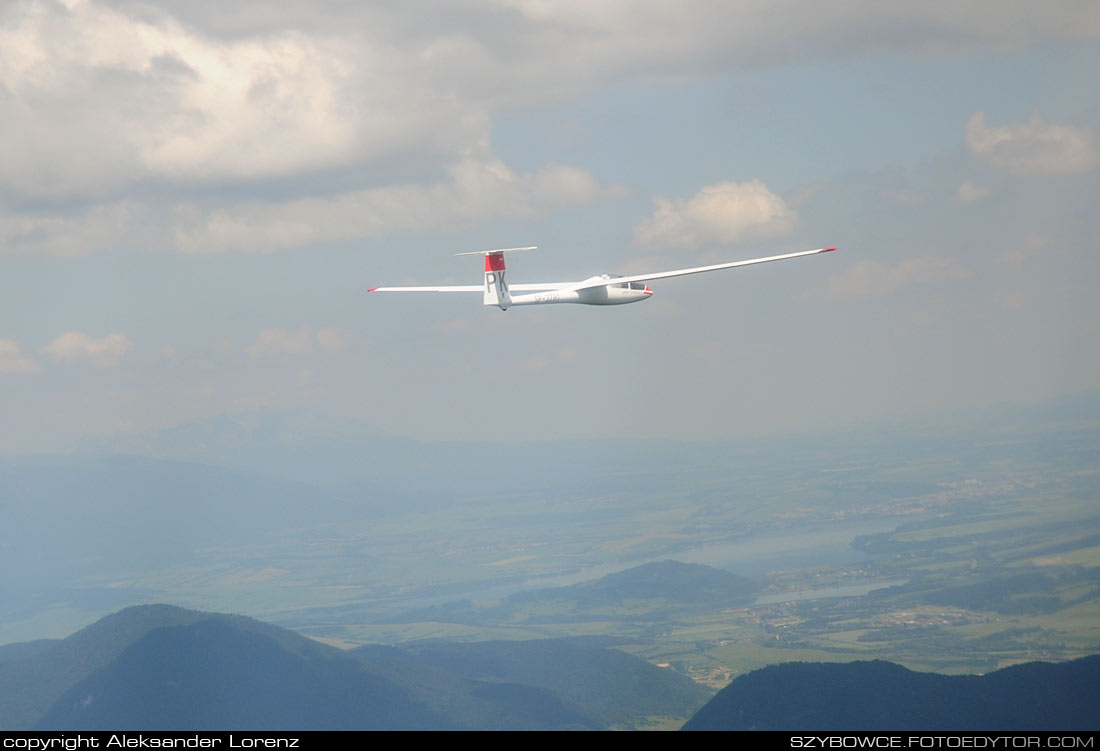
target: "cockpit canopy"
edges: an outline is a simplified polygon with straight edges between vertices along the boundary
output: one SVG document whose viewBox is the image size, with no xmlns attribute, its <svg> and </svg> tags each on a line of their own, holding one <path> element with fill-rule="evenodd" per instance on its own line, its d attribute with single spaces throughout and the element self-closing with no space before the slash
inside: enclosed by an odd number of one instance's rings
<svg viewBox="0 0 1100 751">
<path fill-rule="evenodd" d="M 643 282 L 625 282 L 623 283 L 609 285 L 617 288 L 644 291 L 647 285 Z M 623 275 L 615 274 L 603 274 L 602 277 L 610 280 L 618 278 L 622 278 Z"/>
</svg>

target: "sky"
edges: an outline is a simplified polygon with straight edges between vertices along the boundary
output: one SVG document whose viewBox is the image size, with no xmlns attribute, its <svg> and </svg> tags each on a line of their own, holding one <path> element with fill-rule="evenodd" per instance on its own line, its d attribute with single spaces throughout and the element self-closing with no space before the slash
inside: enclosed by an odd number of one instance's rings
<svg viewBox="0 0 1100 751">
<path fill-rule="evenodd" d="M 132 436 L 257 410 L 292 410 L 367 426 L 380 434 L 431 440 L 511 440 L 640 436 L 691 440 L 839 430 L 856 424 L 1094 393 L 1100 386 L 1100 210 L 1100 5 L 1094 2 L 695 2 L 495 0 L 432 3 L 7 0 L 0 13 L 0 453 L 65 451 L 88 439 Z M 833 246 L 836 253 L 653 283 L 654 297 L 635 306 L 484 308 L 479 295 L 366 295 L 370 286 L 481 283 L 481 262 L 455 253 L 528 244 L 540 249 L 508 258 L 510 282 L 579 280 L 598 273 L 641 273 Z"/>
</svg>

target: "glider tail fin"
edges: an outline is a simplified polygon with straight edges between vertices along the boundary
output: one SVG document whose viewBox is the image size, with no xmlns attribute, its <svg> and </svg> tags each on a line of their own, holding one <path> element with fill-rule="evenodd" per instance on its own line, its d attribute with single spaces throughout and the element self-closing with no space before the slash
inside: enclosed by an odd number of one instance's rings
<svg viewBox="0 0 1100 751">
<path fill-rule="evenodd" d="M 486 253 L 485 260 L 485 283 L 483 305 L 488 306 L 498 305 L 502 310 L 506 310 L 511 304 L 511 297 L 505 279 L 505 264 L 503 252 Z"/>
<path fill-rule="evenodd" d="M 456 255 L 485 255 L 484 275 L 485 273 L 483 305 L 488 306 L 497 306 L 505 311 L 511 304 L 511 296 L 505 278 L 505 270 L 504 253 L 519 251 L 534 250 L 536 246 L 513 248 L 462 253 Z"/>
</svg>

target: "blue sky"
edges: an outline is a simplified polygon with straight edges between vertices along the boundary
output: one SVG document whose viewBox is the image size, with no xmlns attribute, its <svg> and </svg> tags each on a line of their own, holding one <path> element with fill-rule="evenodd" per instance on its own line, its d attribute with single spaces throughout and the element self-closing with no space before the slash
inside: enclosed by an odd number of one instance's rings
<svg viewBox="0 0 1100 751">
<path fill-rule="evenodd" d="M 243 3 L 9 2 L 0 13 L 0 265 L 0 451 L 60 451 L 90 436 L 126 436 L 253 410 L 303 409 L 395 435 L 465 440 L 643 435 L 691 439 L 841 429 L 852 424 L 1093 392 L 1100 386 L 1099 220 L 1100 128 L 1100 11 L 1095 3 L 1017 4 L 741 3 L 550 3 L 505 0 L 398 7 L 331 2 Z M 541 249 L 511 260 L 511 281 L 575 280 L 606 271 L 643 272 L 836 245 L 835 254 L 655 284 L 651 301 L 621 308 L 485 309 L 476 295 L 368 298 L 366 288 L 383 284 L 479 283 L 479 265 L 456 252 L 530 244 Z"/>
</svg>

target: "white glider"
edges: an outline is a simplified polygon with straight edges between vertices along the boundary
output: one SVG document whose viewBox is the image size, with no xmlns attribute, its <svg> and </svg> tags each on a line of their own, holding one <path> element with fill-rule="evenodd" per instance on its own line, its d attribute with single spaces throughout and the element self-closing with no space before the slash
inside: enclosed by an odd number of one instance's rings
<svg viewBox="0 0 1100 751">
<path fill-rule="evenodd" d="M 484 292 L 484 306 L 497 306 L 504 310 L 511 306 L 568 303 L 595 305 L 615 305 L 637 302 L 648 298 L 654 293 L 645 282 L 658 279 L 695 274 L 812 255 L 837 250 L 832 247 L 754 259 L 654 273 L 624 276 L 604 274 L 578 282 L 554 282 L 538 284 L 506 284 L 504 253 L 534 250 L 533 246 L 461 253 L 456 255 L 485 255 L 485 272 L 484 285 L 385 287 L 370 288 L 367 292 Z M 535 292 L 531 294 L 512 296 L 511 291 Z"/>
</svg>

